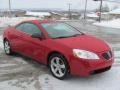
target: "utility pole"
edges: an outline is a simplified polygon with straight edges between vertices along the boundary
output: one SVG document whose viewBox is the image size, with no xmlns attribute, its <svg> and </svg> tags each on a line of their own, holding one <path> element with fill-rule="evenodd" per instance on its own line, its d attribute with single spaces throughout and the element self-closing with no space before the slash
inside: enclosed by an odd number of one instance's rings
<svg viewBox="0 0 120 90">
<path fill-rule="evenodd" d="M 84 19 L 86 19 L 86 15 L 87 7 L 87 0 L 85 2 L 85 8 L 84 15 Z"/>
<path fill-rule="evenodd" d="M 70 20 L 71 20 L 71 5 L 73 5 L 69 3 L 68 6 L 69 6 L 68 9 L 69 7 L 68 11 L 68 15 Z"/>
<path fill-rule="evenodd" d="M 11 17 L 11 0 L 9 0 L 9 12 L 8 10 L 9 14 L 9 17 Z"/>
<path fill-rule="evenodd" d="M 102 10 L 102 6 L 103 0 L 101 0 L 100 3 L 100 13 L 99 18 L 99 22 L 101 22 L 101 18 Z"/>
</svg>

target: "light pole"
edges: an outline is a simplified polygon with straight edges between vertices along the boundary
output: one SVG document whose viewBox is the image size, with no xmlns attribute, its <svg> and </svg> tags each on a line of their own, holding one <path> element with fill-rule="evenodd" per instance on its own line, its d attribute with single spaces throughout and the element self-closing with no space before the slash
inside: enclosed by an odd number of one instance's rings
<svg viewBox="0 0 120 90">
<path fill-rule="evenodd" d="M 85 8 L 84 15 L 84 19 L 86 19 L 86 15 L 87 7 L 87 0 L 85 2 Z"/>
<path fill-rule="evenodd" d="M 9 17 L 11 17 L 11 0 L 9 0 Z"/>
<path fill-rule="evenodd" d="M 73 5 L 69 3 L 68 5 L 69 7 L 68 6 L 69 10 L 68 8 L 68 15 L 70 20 L 71 18 L 71 5 Z"/>
</svg>

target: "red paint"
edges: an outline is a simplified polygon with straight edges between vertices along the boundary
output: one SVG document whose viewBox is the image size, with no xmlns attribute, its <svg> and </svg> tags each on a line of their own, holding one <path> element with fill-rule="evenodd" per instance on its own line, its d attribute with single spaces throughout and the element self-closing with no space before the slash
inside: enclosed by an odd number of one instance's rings
<svg viewBox="0 0 120 90">
<path fill-rule="evenodd" d="M 88 35 L 83 35 L 75 37 L 64 38 L 58 39 L 51 39 L 48 35 L 46 31 L 44 29 L 40 24 L 41 23 L 45 23 L 56 22 L 58 21 L 42 20 L 30 20 L 32 21 L 27 21 L 25 22 L 30 22 L 36 24 L 43 33 L 44 35 L 44 39 L 41 40 L 36 38 L 32 38 L 30 35 L 20 31 L 16 30 L 15 27 L 13 27 L 6 29 L 3 36 L 4 36 L 4 38 L 8 39 L 12 48 L 14 51 L 19 53 L 30 57 L 35 59 L 44 64 L 47 64 L 48 55 L 52 52 L 56 51 L 64 55 L 68 61 L 68 62 L 70 66 L 70 73 L 73 75 L 78 75 L 85 76 L 90 75 L 91 72 L 95 70 L 101 69 L 107 67 L 112 66 L 112 65 L 114 58 L 115 57 L 113 57 L 108 60 L 107 60 L 102 57 L 102 53 L 111 50 L 110 48 L 104 41 L 92 36 Z M 73 55 L 73 49 L 81 49 L 93 52 L 97 54 L 100 58 L 99 60 L 85 60 L 78 58 Z"/>
</svg>

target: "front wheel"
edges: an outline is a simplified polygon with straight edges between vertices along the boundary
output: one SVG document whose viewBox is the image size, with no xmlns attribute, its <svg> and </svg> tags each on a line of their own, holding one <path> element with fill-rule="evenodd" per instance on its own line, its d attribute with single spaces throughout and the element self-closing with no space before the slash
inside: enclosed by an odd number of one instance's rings
<svg viewBox="0 0 120 90">
<path fill-rule="evenodd" d="M 4 46 L 4 50 L 7 55 L 11 55 L 12 53 L 12 52 L 9 41 L 8 40 L 4 40 L 4 44 L 3 42 Z"/>
<path fill-rule="evenodd" d="M 49 61 L 49 67 L 51 72 L 53 76 L 57 78 L 62 80 L 63 79 L 67 76 L 69 68 L 68 65 L 67 61 L 62 55 L 58 54 L 54 54 L 50 56 Z"/>
</svg>

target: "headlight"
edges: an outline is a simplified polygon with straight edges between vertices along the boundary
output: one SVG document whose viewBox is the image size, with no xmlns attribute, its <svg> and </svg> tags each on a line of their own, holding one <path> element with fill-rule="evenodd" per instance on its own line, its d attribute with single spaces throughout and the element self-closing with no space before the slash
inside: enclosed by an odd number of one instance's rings
<svg viewBox="0 0 120 90">
<path fill-rule="evenodd" d="M 90 59 L 94 60 L 99 59 L 98 55 L 92 52 L 84 50 L 77 49 L 73 49 L 73 52 L 74 56 L 79 57 L 77 58 Z"/>
</svg>

